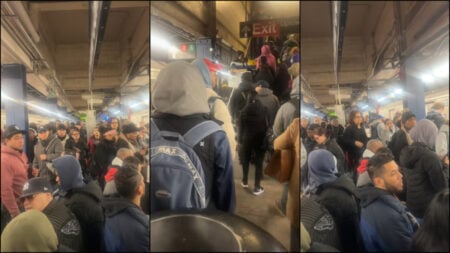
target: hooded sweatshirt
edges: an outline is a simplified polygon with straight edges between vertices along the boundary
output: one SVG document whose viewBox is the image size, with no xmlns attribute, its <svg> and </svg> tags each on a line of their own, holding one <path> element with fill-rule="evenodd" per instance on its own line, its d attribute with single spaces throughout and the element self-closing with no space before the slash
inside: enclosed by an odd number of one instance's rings
<svg viewBox="0 0 450 253">
<path fill-rule="evenodd" d="M 285 131 L 292 121 L 293 121 L 296 108 L 295 108 L 294 104 L 290 102 L 285 102 L 287 103 L 283 103 L 277 112 L 275 118 L 273 126 L 274 133 L 277 137 L 278 136 Z M 299 76 L 294 79 L 293 83 L 293 87 L 290 94 L 291 99 L 299 99 L 300 95 L 299 94 L 299 81 L 300 77 Z M 299 108 L 296 109 L 299 110 Z"/>
<path fill-rule="evenodd" d="M 188 63 L 180 61 L 168 64 L 159 74 L 154 86 L 152 93 L 152 102 L 155 109 L 152 113 L 152 119 L 160 130 L 177 132 L 182 135 L 196 125 L 206 120 L 212 120 L 208 115 L 210 111 L 207 101 L 207 92 L 201 74 L 195 67 Z M 235 199 L 231 151 L 228 138 L 223 131 L 218 131 L 208 136 L 202 141 L 204 145 L 199 144 L 194 146 L 194 150 L 201 160 L 202 166 L 205 172 L 205 180 L 206 196 L 213 200 L 208 203 L 214 203 L 217 208 L 224 211 L 234 211 Z"/>
<path fill-rule="evenodd" d="M 54 229 L 51 223 L 44 213 L 36 210 L 29 210 L 15 217 L 5 228 L 1 236 L 1 252 L 54 252 L 57 250 L 58 240 Z"/>
<path fill-rule="evenodd" d="M 168 64 L 159 74 L 154 86 L 154 89 L 152 93 L 152 100 L 153 106 L 157 112 L 172 114 L 180 117 L 195 114 L 206 114 L 210 112 L 207 100 L 207 95 L 203 78 L 198 69 L 186 62 L 179 61 Z M 174 71 L 178 73 L 177 75 L 173 75 Z"/>
<path fill-rule="evenodd" d="M 83 178 L 81 172 L 81 168 L 75 157 L 66 155 L 54 160 L 53 165 L 60 178 L 60 185 L 66 206 L 73 212 L 79 221 L 81 226 L 86 250 L 98 252 L 101 248 L 103 237 L 104 216 L 101 205 L 102 197 L 102 191 L 97 181 L 91 181 L 87 184 L 83 183 Z"/>
<path fill-rule="evenodd" d="M 434 150 L 435 143 L 436 137 L 438 133 L 438 129 L 435 124 L 431 121 L 427 119 L 423 119 L 419 121 L 418 121 L 415 127 L 412 128 L 410 132 L 411 139 L 415 142 L 420 142 L 426 144 L 430 149 Z"/>
<path fill-rule="evenodd" d="M 307 194 L 312 194 L 316 193 L 318 187 L 323 184 L 335 181 L 338 177 L 334 174 L 337 173 L 337 161 L 333 154 L 327 150 L 319 149 L 311 152 L 308 157 L 308 185 L 304 192 Z"/>
<path fill-rule="evenodd" d="M 229 110 L 231 114 L 233 120 L 235 121 L 238 119 L 240 110 L 244 107 L 247 101 L 246 100 L 247 96 L 254 91 L 256 87 L 253 81 L 251 72 L 246 72 L 242 74 L 241 79 L 241 83 L 240 83 L 238 88 L 234 91 L 230 98 L 229 106 Z"/>
<path fill-rule="evenodd" d="M 1 199 L 2 203 L 6 208 L 12 217 L 16 216 L 20 213 L 19 206 L 20 202 L 19 198 L 22 194 L 22 190 L 23 186 L 27 181 L 27 158 L 24 152 L 20 152 L 5 145 L 1 145 Z"/>
<path fill-rule="evenodd" d="M 276 72 L 276 61 L 275 56 L 271 53 L 269 45 L 263 45 L 261 48 L 261 54 L 258 58 L 257 60 L 256 69 L 259 69 L 261 65 L 261 56 L 266 56 L 268 65 L 271 67 L 275 74 Z"/>
<path fill-rule="evenodd" d="M 78 161 L 75 157 L 69 155 L 65 155 L 59 158 L 58 158 L 53 161 L 53 165 L 57 172 L 60 180 L 60 185 L 62 192 L 66 192 L 74 188 L 81 187 L 85 185 L 83 181 L 83 175 L 82 177 L 81 167 Z"/>
</svg>

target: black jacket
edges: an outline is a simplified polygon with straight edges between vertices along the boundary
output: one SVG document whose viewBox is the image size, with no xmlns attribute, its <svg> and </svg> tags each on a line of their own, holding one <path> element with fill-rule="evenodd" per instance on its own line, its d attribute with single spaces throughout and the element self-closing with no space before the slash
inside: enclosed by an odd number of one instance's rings
<svg viewBox="0 0 450 253">
<path fill-rule="evenodd" d="M 389 148 L 392 152 L 395 158 L 396 163 L 399 164 L 400 164 L 400 154 L 403 148 L 407 146 L 408 146 L 408 144 L 406 134 L 403 130 L 400 129 L 399 131 L 395 132 L 391 139 L 391 140 L 388 145 Z"/>
<path fill-rule="evenodd" d="M 364 127 L 362 127 L 358 129 L 356 125 L 352 124 L 344 130 L 344 133 L 342 138 L 342 142 L 345 146 L 346 147 L 346 151 L 348 151 L 350 156 L 357 157 L 361 157 L 368 139 L 366 135 Z M 364 145 L 363 147 L 359 148 L 355 145 L 355 141 L 359 141 L 363 143 Z"/>
<path fill-rule="evenodd" d="M 361 240 L 359 230 L 359 207 L 358 200 L 355 196 L 356 187 L 352 179 L 345 175 L 342 175 L 333 182 L 320 185 L 316 193 L 316 200 L 325 206 L 333 217 L 338 229 L 342 247 L 344 252 L 355 251 L 361 251 Z"/>
<path fill-rule="evenodd" d="M 104 215 L 103 208 L 101 204 L 102 200 L 102 191 L 97 181 L 92 181 L 83 187 L 71 189 L 64 197 L 65 204 L 75 215 L 79 221 L 83 232 L 83 240 L 87 251 L 99 252 L 102 248 L 103 241 Z"/>
<path fill-rule="evenodd" d="M 104 235 L 105 251 L 110 252 L 126 251 L 127 252 L 150 252 L 150 238 L 149 217 L 145 215 L 140 208 L 128 200 L 123 198 L 112 198 L 105 198 L 103 204 L 105 211 L 105 233 Z"/>
<path fill-rule="evenodd" d="M 252 76 L 250 72 L 247 72 L 242 74 L 242 81 L 239 86 L 233 93 L 230 99 L 229 108 L 230 113 L 232 117 L 233 121 L 236 121 L 239 116 L 239 114 L 240 110 L 244 107 L 247 101 L 247 96 L 253 92 L 254 92 L 255 86 L 252 80 Z"/>
<path fill-rule="evenodd" d="M 405 167 L 404 171 L 406 178 L 407 199 L 406 201 L 408 209 L 417 217 L 423 218 L 426 210 L 435 194 L 448 187 L 448 180 L 445 179 L 444 172 L 444 168 L 437 154 L 434 152 L 423 143 L 413 143 L 412 145 L 403 149 L 400 155 L 400 164 Z"/>
<path fill-rule="evenodd" d="M 107 171 L 107 167 L 109 166 L 116 155 L 117 151 L 114 141 L 107 141 L 106 139 L 102 139 L 98 146 L 96 147 L 94 155 L 93 154 L 91 173 L 98 174 L 103 173 L 104 175 Z"/>
<path fill-rule="evenodd" d="M 59 244 L 58 249 L 61 251 L 65 251 L 80 252 L 84 250 L 83 239 L 83 235 L 79 221 L 76 217 L 63 203 L 56 200 L 52 200 L 42 212 L 45 214 L 52 224 L 54 228 L 57 235 Z"/>
<path fill-rule="evenodd" d="M 70 138 L 66 141 L 65 148 L 65 153 L 76 157 L 76 153 L 79 153 L 79 157 L 78 160 L 80 163 L 81 167 L 83 171 L 84 172 L 86 168 L 86 159 L 90 158 L 89 148 L 86 142 L 80 138 L 80 139 L 77 143 L 71 138 Z"/>
</svg>

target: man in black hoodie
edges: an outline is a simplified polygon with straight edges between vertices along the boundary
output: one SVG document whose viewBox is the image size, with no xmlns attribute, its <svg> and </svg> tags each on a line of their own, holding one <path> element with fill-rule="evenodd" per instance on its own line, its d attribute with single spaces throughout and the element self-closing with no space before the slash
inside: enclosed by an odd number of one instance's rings
<svg viewBox="0 0 450 253">
<path fill-rule="evenodd" d="M 110 127 L 100 126 L 99 130 L 101 134 L 101 140 L 99 144 L 96 148 L 91 162 L 89 170 L 90 174 L 94 180 L 98 180 L 102 189 L 104 188 L 105 182 L 104 177 L 107 172 L 108 167 L 116 156 L 117 150 L 115 143 L 115 138 L 118 132 Z"/>
<path fill-rule="evenodd" d="M 78 160 L 74 157 L 69 155 L 65 155 L 54 160 L 53 165 L 58 176 L 56 180 L 60 186 L 60 190 L 58 194 L 63 202 L 76 216 L 80 223 L 83 234 L 83 239 L 85 246 L 85 251 L 98 252 L 102 250 L 103 241 L 104 217 L 103 209 L 101 205 L 103 197 L 101 189 L 97 181 L 90 181 L 87 185 L 84 182 L 80 166 Z"/>
<path fill-rule="evenodd" d="M 238 120 L 240 112 L 247 102 L 249 95 L 255 92 L 254 90 L 256 86 L 253 82 L 252 76 L 251 72 L 246 72 L 242 74 L 241 79 L 242 80 L 239 86 L 233 93 L 230 99 L 229 108 L 230 114 L 231 112 L 232 119 L 235 124 L 237 120 Z"/>
</svg>

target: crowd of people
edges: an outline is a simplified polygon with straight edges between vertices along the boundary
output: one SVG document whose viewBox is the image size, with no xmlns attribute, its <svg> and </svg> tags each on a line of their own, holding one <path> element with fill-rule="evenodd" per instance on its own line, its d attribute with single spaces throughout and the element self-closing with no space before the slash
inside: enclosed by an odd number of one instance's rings
<svg viewBox="0 0 450 253">
<path fill-rule="evenodd" d="M 102 252 L 135 251 L 148 252 L 150 248 L 149 215 L 149 125 L 141 122 L 140 127 L 128 120 L 112 117 L 108 122 L 102 121 L 97 124 L 91 136 L 87 136 L 86 128 L 81 120 L 75 123 L 52 121 L 44 125 L 29 123 L 29 129 L 21 129 L 16 125 L 9 125 L 2 131 L 1 160 L 1 252 L 19 251 Z"/>
<path fill-rule="evenodd" d="M 340 125 L 336 115 L 327 122 L 318 117 L 311 118 L 301 117 L 301 145 L 306 150 L 301 162 L 301 251 L 349 251 L 386 252 L 390 251 L 449 252 L 448 228 L 449 216 L 448 210 L 449 182 L 449 122 L 443 116 L 445 104 L 438 102 L 432 106 L 425 119 L 417 121 L 415 113 L 407 110 L 388 119 L 376 114 L 370 122 L 367 114 L 363 119 L 361 112 L 354 110 L 349 113 L 348 122 L 345 126 Z"/>
</svg>

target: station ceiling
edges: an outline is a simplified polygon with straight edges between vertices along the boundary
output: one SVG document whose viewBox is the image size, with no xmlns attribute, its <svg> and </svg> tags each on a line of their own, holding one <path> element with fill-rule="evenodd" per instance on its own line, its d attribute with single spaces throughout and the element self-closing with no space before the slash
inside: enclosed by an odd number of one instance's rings
<svg viewBox="0 0 450 253">
<path fill-rule="evenodd" d="M 395 6 L 394 2 L 384 1 L 348 1 L 348 6 L 342 57 L 339 75 L 339 85 L 342 103 L 348 105 L 365 96 L 376 93 L 379 89 L 386 89 L 397 83 L 400 68 L 398 44 L 400 40 L 396 31 Z M 330 107 L 337 103 L 337 85 L 334 74 L 333 55 L 333 41 L 330 2 L 303 1 L 301 5 L 301 72 L 321 106 Z M 405 1 L 400 3 L 404 45 L 401 53 L 404 61 L 408 61 L 410 70 L 417 69 L 410 74 L 419 78 L 422 71 L 447 59 L 448 65 L 448 2 L 429 1 L 425 2 L 415 1 Z M 448 81 L 440 80 L 433 87 L 448 85 Z"/>
<path fill-rule="evenodd" d="M 27 70 L 27 82 L 44 97 L 58 97 L 58 105 L 67 107 L 69 111 L 82 111 L 88 109 L 88 102 L 81 96 L 89 93 L 89 66 L 90 44 L 89 1 L 24 1 L 19 3 L 31 21 L 32 26 L 22 30 L 22 26 L 26 26 L 22 18 L 17 18 L 20 14 L 16 5 L 2 1 L 2 25 L 1 64 L 21 63 L 25 65 Z M 101 110 L 109 105 L 119 97 L 130 94 L 149 85 L 150 62 L 149 57 L 149 40 L 150 18 L 148 1 L 111 1 L 106 21 L 103 40 L 99 46 L 100 50 L 97 64 L 94 68 L 94 75 L 92 89 L 95 98 L 94 109 Z M 39 41 L 29 39 L 27 32 L 33 28 L 39 36 Z"/>
</svg>

